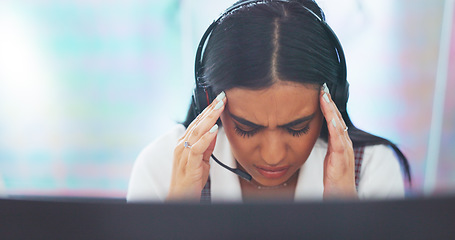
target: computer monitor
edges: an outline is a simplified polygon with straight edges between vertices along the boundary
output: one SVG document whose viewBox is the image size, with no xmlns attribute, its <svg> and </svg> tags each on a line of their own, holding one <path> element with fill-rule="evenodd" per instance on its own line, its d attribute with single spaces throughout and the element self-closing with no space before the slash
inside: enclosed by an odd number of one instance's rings
<svg viewBox="0 0 455 240">
<path fill-rule="evenodd" d="M 121 202 L 99 199 L 92 201 L 69 201 L 10 199 L 0 200 L 0 239 L 382 239 L 455 239 L 455 197 L 448 197 L 379 201 L 334 201 L 291 203 L 267 202 L 251 204 L 198 204 L 180 203 L 164 204 L 142 203 L 129 204 Z"/>
</svg>

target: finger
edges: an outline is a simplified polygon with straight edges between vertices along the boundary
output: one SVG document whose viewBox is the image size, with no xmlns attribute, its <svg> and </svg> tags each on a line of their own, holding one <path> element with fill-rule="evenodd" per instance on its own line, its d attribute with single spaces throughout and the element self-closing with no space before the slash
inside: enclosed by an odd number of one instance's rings
<svg viewBox="0 0 455 240">
<path fill-rule="evenodd" d="M 181 149 L 182 153 L 181 155 L 187 157 L 182 157 L 179 159 L 185 159 L 180 161 L 177 165 L 179 168 L 184 169 L 188 165 L 188 161 L 190 152 L 194 145 L 194 144 L 188 147 L 184 147 Z M 203 153 L 202 160 L 208 163 L 210 159 L 212 153 L 215 147 L 216 141 L 216 136 L 209 145 L 205 152 Z M 209 132 L 205 133 L 207 134 L 215 131 L 218 129 L 218 125 L 216 123 Z M 184 146 L 184 142 L 182 142 L 182 146 Z"/>
<path fill-rule="evenodd" d="M 220 101 L 208 111 L 206 115 L 191 129 L 190 129 L 188 134 L 186 138 L 190 143 L 194 143 L 198 141 L 201 136 L 211 129 L 217 121 L 223 111 L 225 106 L 226 98 L 224 98 L 224 99 Z"/>
<path fill-rule="evenodd" d="M 335 152 L 336 153 L 343 153 L 345 149 L 348 149 L 353 146 L 348 135 L 344 130 L 345 126 L 343 119 L 341 118 L 341 114 L 337 114 L 338 110 L 328 94 L 325 92 L 321 91 L 321 100 L 320 98 L 321 109 L 326 120 L 327 126 L 329 133 L 328 139 L 329 141 L 329 153 Z"/>
<path fill-rule="evenodd" d="M 207 149 L 204 153 L 203 156 L 203 161 L 209 162 L 212 152 L 213 153 L 216 143 L 216 138 L 217 140 L 216 136 L 212 141 Z"/>
<path fill-rule="evenodd" d="M 188 127 L 188 129 L 192 128 L 195 125 L 206 115 L 207 111 L 209 111 L 214 104 L 218 102 L 214 100 L 214 101 L 205 108 L 203 110 L 190 124 Z"/>
<path fill-rule="evenodd" d="M 213 151 L 214 147 L 215 146 L 211 147 L 211 146 L 217 136 L 218 126 L 216 123 L 212 128 L 201 137 L 198 141 L 193 144 L 189 152 L 187 167 L 189 169 L 195 169 L 199 168 L 203 160 L 208 160 L 203 158 L 206 156 L 210 156 Z"/>
<path fill-rule="evenodd" d="M 206 115 L 210 115 L 214 111 L 219 109 L 215 109 L 219 103 L 219 102 L 223 101 L 224 105 L 226 101 L 226 100 L 224 91 L 220 93 L 211 104 L 204 109 L 202 113 L 197 116 L 190 124 L 187 129 L 187 130 L 182 138 L 187 139 L 188 137 L 196 126 L 208 116 Z"/>
<path fill-rule="evenodd" d="M 200 120 L 204 118 L 210 110 L 214 110 L 213 109 L 216 105 L 217 104 L 221 101 L 225 99 L 225 94 L 223 90 L 205 109 L 196 117 L 195 121 L 192 122 L 189 127 L 191 127 L 197 124 Z"/>
<path fill-rule="evenodd" d="M 183 169 L 181 168 L 182 164 L 182 162 L 187 162 L 183 159 L 185 159 L 188 153 L 187 152 L 185 149 L 186 149 L 184 146 L 184 141 L 182 138 L 177 144 L 174 150 L 173 157 L 174 155 L 173 167 L 173 171 L 179 171 L 181 174 L 181 172 Z"/>
<path fill-rule="evenodd" d="M 337 123 L 335 119 L 335 118 L 339 118 L 338 117 L 333 109 L 331 101 L 329 94 L 322 91 L 321 90 L 320 98 L 320 102 L 321 110 L 327 123 L 327 127 L 328 127 L 330 131 L 331 127 L 331 124 L 336 128 Z"/>
<path fill-rule="evenodd" d="M 323 85 L 321 90 L 325 93 L 327 93 L 328 97 L 328 98 L 333 105 L 333 107 L 337 110 L 336 113 L 339 118 L 342 119 L 342 116 L 335 103 L 331 97 L 330 91 L 329 90 L 326 84 L 324 82 L 324 85 Z"/>
<path fill-rule="evenodd" d="M 347 133 L 340 127 L 340 123 L 338 122 L 337 124 L 336 118 L 332 118 L 332 120 L 328 121 L 327 120 L 327 125 L 329 132 L 328 140 L 329 142 L 329 149 L 331 152 L 340 153 L 344 153 L 344 151 L 350 148 L 352 148 L 352 143 Z"/>
<path fill-rule="evenodd" d="M 330 94 L 324 91 L 321 91 L 321 102 L 320 100 L 321 108 L 323 114 L 327 121 L 327 124 L 330 124 L 329 121 L 333 121 L 332 122 L 336 127 L 337 125 L 336 130 L 342 134 L 347 136 L 347 132 L 343 131 L 346 129 L 346 124 L 344 121 L 340 112 L 331 98 Z"/>
<path fill-rule="evenodd" d="M 346 129 L 346 124 L 343 119 L 341 113 L 333 100 L 330 94 L 327 94 L 330 101 L 329 102 L 330 108 L 336 115 L 336 120 L 340 123 L 342 123 L 338 126 L 341 126 L 341 129 Z"/>
<path fill-rule="evenodd" d="M 217 129 L 219 127 L 215 123 L 222 111 L 224 107 L 224 101 L 222 100 L 220 105 L 213 108 L 214 114 L 211 115 L 207 113 L 208 115 L 200 119 L 200 122 L 191 129 L 187 129 L 186 134 L 187 136 L 179 141 L 178 145 L 175 150 L 180 149 L 182 158 L 177 158 L 179 162 L 177 164 L 179 168 L 184 169 L 187 164 L 187 161 L 190 150 L 194 145 L 194 143 L 198 141 L 202 137 L 199 135 L 203 135 L 211 130 L 208 129 L 209 124 L 211 124 L 213 128 L 215 124 Z M 189 147 L 184 147 L 186 143 Z M 209 112 L 210 110 L 206 111 Z"/>
</svg>

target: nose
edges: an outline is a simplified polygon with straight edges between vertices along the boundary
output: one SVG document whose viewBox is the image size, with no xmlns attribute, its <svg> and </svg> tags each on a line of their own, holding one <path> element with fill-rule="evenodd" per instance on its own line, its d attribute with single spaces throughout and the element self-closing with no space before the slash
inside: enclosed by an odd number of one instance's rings
<svg viewBox="0 0 455 240">
<path fill-rule="evenodd" d="M 283 160 L 284 162 L 287 152 L 287 145 L 282 136 L 279 130 L 270 130 L 265 132 L 263 137 L 260 150 L 261 156 L 264 162 L 270 166 L 274 166 L 279 165 Z"/>
</svg>

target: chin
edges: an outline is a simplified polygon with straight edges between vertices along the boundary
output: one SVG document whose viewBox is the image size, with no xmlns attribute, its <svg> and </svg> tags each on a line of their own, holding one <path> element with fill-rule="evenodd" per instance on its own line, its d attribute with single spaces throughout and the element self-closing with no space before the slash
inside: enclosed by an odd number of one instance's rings
<svg viewBox="0 0 455 240">
<path fill-rule="evenodd" d="M 267 177 L 263 176 L 263 174 L 258 173 L 254 178 L 253 176 L 254 181 L 255 181 L 260 185 L 270 187 L 277 186 L 283 184 L 287 182 L 291 179 L 293 175 L 278 177 L 273 176 L 271 177 Z"/>
</svg>

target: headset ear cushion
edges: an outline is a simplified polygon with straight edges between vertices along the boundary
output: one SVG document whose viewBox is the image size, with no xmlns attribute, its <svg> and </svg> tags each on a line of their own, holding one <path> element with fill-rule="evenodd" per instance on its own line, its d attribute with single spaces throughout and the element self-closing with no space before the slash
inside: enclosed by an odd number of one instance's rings
<svg viewBox="0 0 455 240">
<path fill-rule="evenodd" d="M 342 97 L 343 109 L 345 111 L 347 111 L 347 102 L 349 98 L 349 84 L 346 79 L 345 84 L 345 85 L 343 89 L 342 90 L 343 95 Z"/>
<path fill-rule="evenodd" d="M 209 104 L 214 100 L 216 96 L 214 96 L 213 92 L 211 87 L 207 87 L 205 88 L 206 94 L 206 99 L 208 99 L 207 104 L 207 105 Z"/>
<path fill-rule="evenodd" d="M 198 86 L 194 89 L 193 94 L 193 101 L 195 105 L 195 108 L 197 115 L 201 113 L 213 100 L 214 99 L 213 96 L 211 89 L 212 88 L 206 87 L 206 88 Z"/>
<path fill-rule="evenodd" d="M 340 84 L 329 86 L 330 92 L 332 96 L 332 98 L 340 112 L 345 112 L 347 107 L 347 102 L 349 95 L 349 82 L 345 81 L 341 84 Z"/>
</svg>

